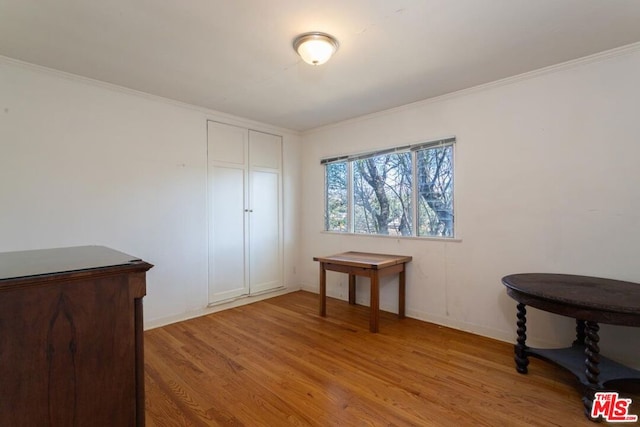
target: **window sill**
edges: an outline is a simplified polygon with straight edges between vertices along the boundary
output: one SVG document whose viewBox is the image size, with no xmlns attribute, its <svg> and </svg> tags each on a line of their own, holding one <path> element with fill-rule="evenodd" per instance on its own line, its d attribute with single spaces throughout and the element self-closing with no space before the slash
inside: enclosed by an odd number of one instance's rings
<svg viewBox="0 0 640 427">
<path fill-rule="evenodd" d="M 444 242 L 459 243 L 463 242 L 461 238 L 430 237 L 424 236 L 415 236 L 381 235 L 375 234 L 353 233 L 348 232 L 328 231 L 324 230 L 320 232 L 323 234 L 350 237 L 357 236 L 355 237 L 376 238 L 390 239 L 401 240 L 409 240 L 432 241 Z"/>
</svg>

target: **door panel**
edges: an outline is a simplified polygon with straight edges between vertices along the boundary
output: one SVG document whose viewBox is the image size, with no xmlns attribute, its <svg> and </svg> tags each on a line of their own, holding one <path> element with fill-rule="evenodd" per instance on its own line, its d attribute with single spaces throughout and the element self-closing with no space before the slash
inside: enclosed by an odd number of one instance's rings
<svg viewBox="0 0 640 427">
<path fill-rule="evenodd" d="M 210 202 L 211 206 L 210 223 L 209 297 L 210 303 L 240 296 L 249 292 L 248 284 L 245 278 L 245 264 L 244 260 L 245 252 L 244 173 L 243 169 L 213 166 L 210 171 Z"/>
<path fill-rule="evenodd" d="M 209 141 L 208 148 L 208 156 L 210 161 L 230 163 L 244 167 L 246 160 L 246 152 L 247 130 L 243 128 L 227 125 L 209 121 L 208 126 Z"/>
<path fill-rule="evenodd" d="M 251 207 L 249 233 L 250 290 L 251 293 L 261 292 L 270 289 L 281 286 L 280 238 L 279 203 L 280 196 L 279 191 L 280 186 L 279 174 L 274 172 L 253 171 L 250 173 L 251 179 Z"/>
<path fill-rule="evenodd" d="M 281 165 L 282 149 L 282 137 L 255 131 L 249 131 L 250 151 L 249 155 L 251 168 L 268 168 L 270 169 L 279 170 Z"/>
</svg>

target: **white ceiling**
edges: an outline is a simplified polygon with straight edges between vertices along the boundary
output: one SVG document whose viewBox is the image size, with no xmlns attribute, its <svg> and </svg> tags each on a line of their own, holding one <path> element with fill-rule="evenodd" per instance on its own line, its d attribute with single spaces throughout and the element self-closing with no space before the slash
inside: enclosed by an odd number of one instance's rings
<svg viewBox="0 0 640 427">
<path fill-rule="evenodd" d="M 183 0 L 0 0 L 0 54 L 5 56 L 199 106 L 295 130 L 308 129 L 451 92 L 640 41 L 640 0 Z M 324 31 L 336 36 L 341 48 L 327 64 L 315 68 L 302 62 L 290 46 L 294 36 L 307 31 Z"/>
</svg>

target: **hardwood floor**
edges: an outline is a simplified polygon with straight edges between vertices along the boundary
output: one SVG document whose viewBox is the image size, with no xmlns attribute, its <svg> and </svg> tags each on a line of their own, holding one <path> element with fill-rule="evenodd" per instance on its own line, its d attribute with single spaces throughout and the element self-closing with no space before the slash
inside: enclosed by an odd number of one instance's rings
<svg viewBox="0 0 640 427">
<path fill-rule="evenodd" d="M 316 294 L 301 291 L 145 332 L 146 404 L 147 426 L 424 426 L 478 425 L 501 426 L 594 426 L 584 417 L 580 394 L 573 376 L 559 368 L 532 358 L 527 375 L 518 374 L 513 365 L 513 345 L 412 319 L 399 319 L 394 314 L 381 312 L 380 334 L 369 333 L 368 308 L 328 298 L 326 319 L 317 315 L 318 299 Z M 640 395 L 626 395 L 634 400 L 630 413 L 640 415 Z"/>
</svg>

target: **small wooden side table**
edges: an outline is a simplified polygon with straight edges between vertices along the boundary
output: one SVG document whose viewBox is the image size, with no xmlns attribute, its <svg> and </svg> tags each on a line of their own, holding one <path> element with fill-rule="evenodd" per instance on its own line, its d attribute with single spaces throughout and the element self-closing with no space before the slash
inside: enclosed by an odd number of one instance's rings
<svg viewBox="0 0 640 427">
<path fill-rule="evenodd" d="M 312 258 L 320 263 L 319 275 L 319 315 L 326 318 L 326 270 L 345 273 L 349 275 L 349 304 L 355 304 L 356 296 L 356 276 L 369 277 L 371 282 L 370 313 L 370 331 L 376 334 L 379 330 L 379 278 L 394 274 L 399 274 L 399 309 L 398 314 L 400 318 L 405 318 L 405 264 L 412 260 L 411 256 L 394 255 L 359 252 L 347 252 L 323 257 Z"/>
</svg>

